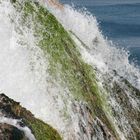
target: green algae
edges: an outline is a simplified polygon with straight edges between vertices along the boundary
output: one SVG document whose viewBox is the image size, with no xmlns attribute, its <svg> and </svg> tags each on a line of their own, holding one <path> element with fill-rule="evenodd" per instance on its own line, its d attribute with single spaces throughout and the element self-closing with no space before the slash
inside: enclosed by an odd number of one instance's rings
<svg viewBox="0 0 140 140">
<path fill-rule="evenodd" d="M 61 138 L 57 131 L 50 126 L 39 120 L 27 120 L 26 122 L 30 128 L 31 128 L 33 132 L 32 132 L 37 140 L 61 140 Z"/>
<path fill-rule="evenodd" d="M 49 125 L 40 120 L 35 118 L 31 113 L 32 112 L 27 111 L 25 108 L 21 108 L 21 106 L 17 105 L 13 107 L 15 109 L 13 109 L 16 115 L 20 116 L 18 117 L 22 117 L 22 118 L 25 123 L 32 131 L 32 132 L 34 135 L 36 139 L 37 140 L 60 140 L 62 139 L 57 131 Z M 20 114 L 19 112 L 18 115 L 16 110 L 20 110 Z"/>
<path fill-rule="evenodd" d="M 71 38 L 69 34 L 51 13 L 37 3 L 34 3 L 30 1 L 25 1 L 25 2 L 21 4 L 17 2 L 13 5 L 16 7 L 22 7 L 23 11 L 22 20 L 23 27 L 31 24 L 28 20 L 29 18 L 32 22 L 34 27 L 33 26 L 34 31 L 34 35 L 37 39 L 36 43 L 44 52 L 48 56 L 49 62 L 49 71 L 51 75 L 65 87 L 66 86 L 72 94 L 76 100 L 82 100 L 87 102 L 92 110 L 93 117 L 97 116 L 98 117 L 103 121 L 114 135 L 115 135 L 114 129 L 110 123 L 103 109 L 104 103 L 105 102 L 103 97 L 101 97 L 98 85 L 97 86 L 96 76 L 95 72 L 92 67 L 84 62 L 74 42 Z M 34 130 L 37 134 L 37 137 L 41 135 L 38 130 L 38 123 L 37 123 L 30 125 L 36 129 Z"/>
<path fill-rule="evenodd" d="M 29 127 L 34 136 L 35 136 L 36 140 L 60 140 L 62 139 L 57 131 L 49 125 L 38 119 L 34 117 L 34 115 L 29 111 L 24 108 L 17 102 L 16 102 L 8 97 L 4 94 L 0 94 L 0 99 L 1 97 L 0 104 L 0 109 L 4 115 L 4 116 L 8 116 L 6 117 L 15 119 L 20 120 L 21 120 L 20 124 L 23 128 L 25 126 Z M 7 131 L 7 133 L 11 133 L 9 132 Z M 5 138 L 6 140 L 6 137 Z"/>
<path fill-rule="evenodd" d="M 49 125 L 38 119 L 33 116 L 35 115 L 32 115 L 30 111 L 28 111 L 24 108 L 22 108 L 19 104 L 15 104 L 15 105 L 11 107 L 14 109 L 12 109 L 15 114 L 20 117 L 22 117 L 22 119 L 25 123 L 32 131 L 32 132 L 34 135 L 36 139 L 37 140 L 60 140 L 62 139 L 57 131 Z"/>
</svg>

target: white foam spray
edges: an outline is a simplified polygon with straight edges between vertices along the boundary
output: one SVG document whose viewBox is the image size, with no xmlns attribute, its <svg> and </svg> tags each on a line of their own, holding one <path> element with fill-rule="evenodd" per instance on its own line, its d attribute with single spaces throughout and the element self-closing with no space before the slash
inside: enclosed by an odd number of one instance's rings
<svg viewBox="0 0 140 140">
<path fill-rule="evenodd" d="M 25 136 L 30 140 L 36 140 L 34 136 L 29 128 L 25 126 L 26 127 L 22 127 L 19 125 L 20 121 L 20 120 L 13 119 L 4 117 L 5 116 L 0 116 L 0 123 L 5 123 L 13 126 L 24 132 Z"/>
<path fill-rule="evenodd" d="M 100 70 L 105 73 L 106 72 L 110 73 L 112 70 L 116 70 L 119 75 L 124 77 L 124 78 L 128 79 L 129 82 L 139 89 L 140 89 L 140 71 L 134 64 L 130 64 L 129 59 L 129 52 L 124 50 L 125 49 L 119 49 L 114 46 L 112 42 L 105 39 L 100 30 L 99 31 L 98 23 L 95 17 L 85 10 L 78 10 L 68 5 L 65 5 L 63 10 L 56 9 L 52 8 L 49 7 L 49 5 L 45 5 L 51 9 L 50 11 L 51 11 L 68 31 L 72 31 L 87 47 L 88 48 L 80 48 L 83 59 L 90 64 L 95 64 L 99 70 Z"/>
<path fill-rule="evenodd" d="M 129 52 L 123 49 L 119 49 L 116 47 L 114 45 L 111 41 L 109 41 L 104 37 L 99 29 L 98 24 L 96 18 L 86 11 L 84 10 L 78 10 L 68 5 L 65 5 L 63 10 L 55 9 L 54 8 L 50 8 L 50 10 L 62 24 L 66 30 L 72 32 L 71 36 L 77 45 L 84 61 L 92 66 L 97 69 L 97 73 L 96 74 L 99 80 L 98 84 L 102 87 L 102 83 L 107 81 L 104 81 L 104 74 L 107 79 L 107 76 L 112 77 L 112 83 L 116 81 L 116 82 L 120 83 L 121 82 L 119 77 L 115 76 L 114 75 L 114 71 L 120 76 L 121 76 L 125 79 L 126 79 L 135 87 L 139 89 L 140 89 L 140 70 L 134 64 L 130 64 L 129 59 Z M 130 132 L 133 133 L 133 131 L 128 121 L 123 113 L 123 111 L 120 104 L 117 103 L 115 98 L 112 98 L 110 95 L 109 99 L 109 103 L 119 115 L 120 118 L 112 118 L 112 116 L 109 117 L 112 122 L 115 126 L 115 128 L 121 139 L 124 140 L 129 136 Z M 126 93 L 129 100 L 133 107 L 133 109 L 139 110 L 140 106 L 139 99 L 135 98 L 133 94 L 128 91 Z M 123 131 L 119 130 L 118 124 L 122 127 Z M 49 7 L 49 5 L 46 6 Z"/>
<path fill-rule="evenodd" d="M 32 32 L 32 27 L 31 29 L 21 26 L 20 20 L 22 13 L 17 13 L 9 1 L 3 0 L 0 4 L 0 66 L 0 91 L 4 93 L 9 97 L 21 103 L 21 105 L 29 110 L 38 118 L 44 121 L 54 127 L 61 134 L 63 138 L 67 140 L 80 139 L 80 134 L 82 138 L 83 137 L 80 131 L 79 124 L 79 120 L 85 119 L 80 115 L 79 116 L 73 111 L 72 107 L 74 100 L 69 91 L 66 87 L 61 87 L 60 83 L 50 76 L 48 70 L 48 61 L 47 57 L 39 47 L 35 45 L 35 39 Z M 14 18 L 14 23 L 10 22 L 10 18 Z M 77 105 L 80 109 L 80 104 L 77 103 Z M 22 31 L 22 35 L 17 31 Z M 14 30 L 18 28 L 20 30 Z M 32 21 L 29 22 L 32 24 Z"/>
<path fill-rule="evenodd" d="M 34 43 L 34 37 L 31 30 L 25 28 L 20 30 L 24 31 L 21 37 L 14 29 L 14 24 L 11 23 L 9 19 L 9 15 L 15 15 L 16 26 L 20 27 L 18 19 L 21 13 L 16 14 L 14 10 L 9 1 L 3 0 L 0 6 L 0 72 L 0 90 L 7 95 L 17 101 L 22 103 L 20 104 L 25 107 L 31 111 L 37 117 L 48 123 L 58 130 L 66 140 L 69 139 L 71 140 L 80 138 L 79 135 L 80 129 L 78 125 L 79 120 L 85 122 L 83 116 L 79 115 L 80 114 L 73 112 L 72 105 L 74 101 L 70 94 L 68 89 L 60 86 L 57 81 L 50 76 L 48 70 L 48 61 L 42 50 L 37 47 Z M 126 78 L 135 86 L 140 89 L 140 73 L 138 69 L 129 63 L 128 58 L 128 53 L 123 50 L 117 49 L 111 46 L 112 44 L 106 40 L 105 40 L 98 27 L 98 24 L 95 17 L 92 16 L 86 12 L 78 11 L 71 7 L 67 5 L 65 5 L 63 11 L 53 9 L 49 7 L 50 10 L 57 18 L 63 25 L 66 29 L 72 31 L 87 47 L 82 46 L 73 34 L 72 38 L 79 44 L 78 46 L 84 60 L 89 64 L 97 67 L 103 74 L 112 72 L 112 70 L 116 70 L 118 74 Z M 67 112 L 70 117 L 66 119 L 64 116 L 64 111 L 67 107 Z M 80 107 L 80 103 L 76 103 Z M 87 140 L 89 138 L 84 138 Z"/>
<path fill-rule="evenodd" d="M 34 38 L 32 34 L 32 30 L 28 31 L 29 30 L 24 29 L 22 38 L 16 33 L 14 29 L 14 25 L 10 22 L 9 17 L 11 15 L 15 15 L 14 12 L 15 12 L 10 3 L 4 1 L 0 6 L 0 51 L 0 90 L 7 95 L 17 101 L 21 103 L 21 105 L 32 111 L 31 112 L 37 117 L 49 123 L 56 128 L 61 128 L 62 131 L 65 130 L 63 117 L 62 119 L 61 115 L 60 110 L 63 110 L 64 104 L 60 97 L 61 97 L 60 92 L 62 92 L 61 87 L 51 78 L 47 72 L 48 66 L 47 60 L 44 56 L 43 52 L 34 44 Z M 21 41 L 21 39 L 23 44 L 22 45 L 18 42 Z M 16 26 L 19 24 L 17 19 Z M 26 43 L 24 46 L 24 39 Z M 15 16 L 20 16 L 19 14 Z M 17 18 L 19 17 L 14 17 Z"/>
</svg>

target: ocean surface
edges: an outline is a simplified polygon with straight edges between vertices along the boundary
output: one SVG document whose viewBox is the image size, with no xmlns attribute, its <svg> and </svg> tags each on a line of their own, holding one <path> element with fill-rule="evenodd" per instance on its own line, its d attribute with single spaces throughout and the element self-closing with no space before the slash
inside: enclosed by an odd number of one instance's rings
<svg viewBox="0 0 140 140">
<path fill-rule="evenodd" d="M 73 5 L 77 8 L 81 8 L 85 7 L 88 11 L 96 17 L 99 24 L 99 27 L 102 32 L 104 36 L 110 40 L 112 40 L 116 47 L 122 47 L 130 51 L 130 61 L 133 61 L 140 66 L 140 0 L 115 0 L 59 0 L 63 3 Z"/>
</svg>

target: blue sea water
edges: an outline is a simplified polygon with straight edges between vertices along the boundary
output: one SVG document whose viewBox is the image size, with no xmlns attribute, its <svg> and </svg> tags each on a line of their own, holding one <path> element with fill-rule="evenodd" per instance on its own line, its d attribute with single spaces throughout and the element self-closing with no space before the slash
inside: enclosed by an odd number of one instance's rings
<svg viewBox="0 0 140 140">
<path fill-rule="evenodd" d="M 99 23 L 99 26 L 103 33 L 108 39 L 113 41 L 116 46 L 127 48 L 130 52 L 130 61 L 134 60 L 133 59 L 137 60 L 137 63 L 140 67 L 140 0 L 61 0 L 62 3 L 73 4 L 76 6 L 81 8 L 84 7 L 96 17 Z"/>
</svg>

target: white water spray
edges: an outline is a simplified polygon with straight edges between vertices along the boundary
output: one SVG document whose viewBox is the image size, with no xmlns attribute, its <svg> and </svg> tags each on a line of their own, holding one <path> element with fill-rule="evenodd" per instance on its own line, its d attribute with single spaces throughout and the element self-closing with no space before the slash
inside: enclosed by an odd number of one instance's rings
<svg viewBox="0 0 140 140">
<path fill-rule="evenodd" d="M 5 116 L 0 116 L 0 123 L 5 123 L 13 126 L 24 132 L 25 136 L 30 140 L 36 140 L 34 136 L 29 128 L 25 126 L 26 127 L 22 127 L 19 125 L 20 121 L 20 120 L 13 119 L 4 117 Z"/>
<path fill-rule="evenodd" d="M 60 86 L 58 81 L 57 81 L 49 75 L 48 68 L 48 61 L 47 57 L 39 47 L 35 45 L 35 39 L 32 33 L 32 29 L 27 29 L 26 27 L 22 27 L 20 22 L 20 18 L 23 12 L 17 13 L 10 3 L 9 1 L 3 1 L 0 5 L 0 65 L 1 63 L 0 72 L 0 91 L 4 93 L 9 97 L 20 103 L 24 107 L 31 111 L 36 117 L 44 121 L 54 127 L 61 134 L 64 139 L 79 139 L 81 134 L 81 137 L 83 137 L 80 131 L 81 131 L 78 125 L 80 119 L 81 121 L 83 116 L 79 115 L 79 116 L 73 111 L 72 107 L 74 100 L 70 93 L 68 89 Z M 18 30 L 15 30 L 15 25 L 23 34 L 18 33 Z M 10 22 L 10 18 L 14 18 L 14 23 Z M 80 109 L 80 104 L 76 103 L 79 107 Z"/>
<path fill-rule="evenodd" d="M 20 27 L 20 23 L 18 19 L 21 13 L 16 13 L 9 2 L 4 1 L 0 6 L 0 61 L 1 66 L 0 69 L 0 90 L 7 95 L 20 103 L 25 107 L 31 111 L 37 117 L 48 123 L 58 130 L 66 140 L 69 139 L 78 139 L 79 135 L 80 129 L 77 122 L 82 120 L 85 124 L 86 120 L 81 114 L 75 113 L 72 108 L 72 104 L 75 103 L 74 99 L 71 96 L 68 89 L 60 86 L 57 81 L 50 76 L 48 70 L 48 63 L 47 56 L 44 55 L 43 51 L 34 44 L 34 37 L 31 30 L 25 28 L 21 28 L 23 34 L 21 37 L 14 29 L 15 25 L 11 23 L 9 19 L 9 15 L 14 15 L 16 20 L 16 26 Z M 96 18 L 85 12 L 79 12 L 67 5 L 66 4 L 63 11 L 58 10 L 49 8 L 51 11 L 63 25 L 66 29 L 72 31 L 87 47 L 81 45 L 74 35 L 71 36 L 76 42 L 83 57 L 84 61 L 101 71 L 102 74 L 108 73 L 112 73 L 112 70 L 116 70 L 118 74 L 126 78 L 134 85 L 140 89 L 140 79 L 139 81 L 140 74 L 138 69 L 132 65 L 129 64 L 128 57 L 128 53 L 112 47 L 110 43 L 105 39 L 99 30 Z M 67 113 L 70 118 L 65 119 L 64 114 L 65 108 L 67 108 Z M 79 137 L 82 139 L 88 140 L 90 138 L 84 136 Z M 76 105 L 80 108 L 81 104 L 77 102 Z"/>
<path fill-rule="evenodd" d="M 97 69 L 97 73 L 96 74 L 98 78 L 99 82 L 99 83 L 102 87 L 102 83 L 107 81 L 103 80 L 105 74 L 106 80 L 107 78 L 108 77 L 112 77 L 112 85 L 114 81 L 115 82 L 121 83 L 120 78 L 118 77 L 122 77 L 127 80 L 135 87 L 139 89 L 140 89 L 140 70 L 134 64 L 130 64 L 129 59 L 129 52 L 128 52 L 123 49 L 119 49 L 114 46 L 112 42 L 105 39 L 98 27 L 98 24 L 95 17 L 94 17 L 86 11 L 78 10 L 68 5 L 65 5 L 64 9 L 62 11 L 58 9 L 55 9 L 51 8 L 51 10 L 50 10 L 62 24 L 66 30 L 72 32 L 71 36 L 77 45 L 84 61 L 92 66 Z M 119 117 L 114 118 L 113 119 L 111 115 L 110 118 L 114 124 L 117 132 L 122 140 L 126 140 L 126 139 L 130 134 L 131 132 L 133 135 L 133 130 L 123 112 L 121 105 L 117 103 L 115 98 L 111 97 L 111 94 L 109 98 L 109 103 L 112 108 L 116 111 Z M 133 96 L 131 91 L 126 91 L 126 95 L 124 96 L 127 96 L 130 103 L 133 107 L 133 109 L 139 111 L 140 106 L 139 99 L 137 99 L 134 95 Z M 122 127 L 123 131 L 119 130 L 118 123 Z M 116 76 L 114 75 L 114 71 L 120 76 Z M 122 86 L 120 85 L 123 89 L 123 84 Z"/>
<path fill-rule="evenodd" d="M 78 10 L 68 5 L 65 5 L 64 9 L 62 10 L 51 8 L 50 12 L 51 11 L 68 31 L 72 31 L 86 46 L 86 48 L 80 48 L 81 52 L 82 55 L 84 60 L 91 65 L 97 66 L 98 69 L 105 73 L 108 71 L 109 74 L 112 70 L 114 70 L 121 76 L 125 78 L 133 85 L 139 89 L 140 89 L 140 70 L 132 64 L 130 64 L 128 57 L 129 57 L 129 53 L 123 49 L 117 49 L 111 42 L 111 41 L 106 40 L 99 29 L 96 17 L 93 16 L 88 12 L 84 10 Z"/>
</svg>

